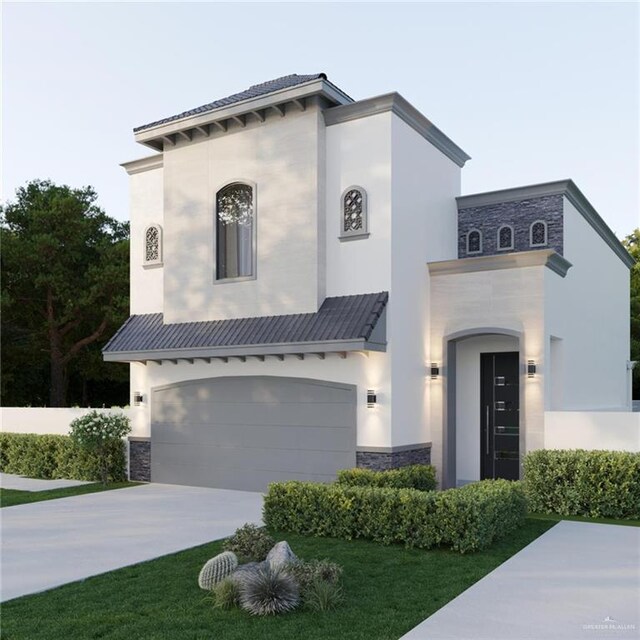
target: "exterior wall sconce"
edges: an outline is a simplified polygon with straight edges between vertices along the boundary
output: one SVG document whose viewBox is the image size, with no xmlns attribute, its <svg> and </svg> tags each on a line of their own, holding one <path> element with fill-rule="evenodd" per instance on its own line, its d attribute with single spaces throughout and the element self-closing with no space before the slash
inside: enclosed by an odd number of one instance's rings
<svg viewBox="0 0 640 640">
<path fill-rule="evenodd" d="M 367 407 L 369 408 L 374 408 L 377 402 L 377 395 L 375 391 L 370 389 L 368 390 L 367 391 Z"/>
<path fill-rule="evenodd" d="M 434 380 L 438 378 L 440 374 L 440 369 L 438 363 L 434 362 L 432 362 L 430 368 L 430 376 L 432 380 Z"/>
<path fill-rule="evenodd" d="M 528 379 L 529 378 L 534 378 L 536 374 L 537 368 L 537 366 L 534 360 L 528 360 L 526 370 Z"/>
<path fill-rule="evenodd" d="M 133 402 L 134 406 L 138 406 L 141 405 L 144 399 L 142 392 L 137 391 L 133 393 Z"/>
</svg>

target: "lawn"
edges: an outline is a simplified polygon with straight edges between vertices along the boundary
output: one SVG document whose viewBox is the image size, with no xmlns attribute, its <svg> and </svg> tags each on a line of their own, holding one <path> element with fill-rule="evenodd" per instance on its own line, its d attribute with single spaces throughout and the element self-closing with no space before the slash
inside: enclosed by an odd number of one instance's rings
<svg viewBox="0 0 640 640">
<path fill-rule="evenodd" d="M 101 483 L 95 483 L 65 488 L 44 490 L 35 492 L 7 489 L 0 489 L 0 507 L 7 507 L 53 499 L 62 498 L 110 490 L 135 486 L 141 483 L 129 482 L 120 482 L 116 483 L 111 483 L 104 487 Z"/>
<path fill-rule="evenodd" d="M 215 542 L 38 594 L 17 599 L 2 606 L 3 640 L 66 640 L 70 639 L 147 640 L 370 640 L 396 640 L 416 625 L 550 528 L 555 522 L 539 519 L 527 519 L 525 526 L 487 551 L 464 555 L 445 550 L 411 550 L 398 546 L 385 546 L 362 540 L 350 541 L 304 537 L 287 533 L 273 533 L 276 539 L 287 539 L 298 556 L 308 559 L 328 557 L 344 566 L 345 604 L 337 611 L 326 613 L 296 612 L 278 617 L 256 618 L 242 611 L 220 611 L 213 608 L 197 585 L 198 572 L 204 562 L 221 550 L 221 542 Z"/>
</svg>

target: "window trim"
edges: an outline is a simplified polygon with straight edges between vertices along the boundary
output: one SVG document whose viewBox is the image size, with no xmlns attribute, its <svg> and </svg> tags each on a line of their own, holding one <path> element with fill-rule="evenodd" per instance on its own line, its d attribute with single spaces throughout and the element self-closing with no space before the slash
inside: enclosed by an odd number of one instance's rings
<svg viewBox="0 0 640 640">
<path fill-rule="evenodd" d="M 498 229 L 497 234 L 497 238 L 496 247 L 497 251 L 508 251 L 514 249 L 515 238 L 515 234 L 513 226 L 508 224 L 502 224 Z M 500 235 L 503 228 L 509 228 L 511 231 L 511 242 L 510 246 L 506 247 L 500 247 Z"/>
<path fill-rule="evenodd" d="M 345 241 L 368 238 L 370 234 L 369 225 L 368 202 L 367 191 L 361 186 L 353 184 L 342 191 L 340 199 L 339 234 L 339 241 Z M 363 222 L 362 229 L 353 231 L 344 231 L 344 203 L 346 195 L 350 190 L 357 190 L 361 193 L 362 199 L 362 216 Z"/>
<path fill-rule="evenodd" d="M 145 227 L 143 237 L 143 268 L 147 269 L 150 268 L 157 268 L 163 266 L 163 230 L 160 224 L 153 222 Z M 158 259 L 154 260 L 147 260 L 147 232 L 154 227 L 158 233 Z"/>
<path fill-rule="evenodd" d="M 483 235 L 481 230 L 477 228 L 473 228 L 468 230 L 466 237 L 465 246 L 467 255 L 479 255 L 483 253 Z M 479 234 L 480 242 L 480 247 L 478 251 L 469 251 L 469 238 L 472 232 L 476 232 Z"/>
<path fill-rule="evenodd" d="M 244 178 L 239 178 L 226 181 L 217 186 L 213 193 L 213 234 L 212 263 L 213 285 L 219 285 L 257 280 L 257 183 Z M 252 236 L 252 275 L 248 276 L 242 276 L 217 279 L 217 219 L 218 215 L 217 206 L 219 192 L 225 188 L 235 184 L 240 184 L 248 186 L 252 189 L 253 215 Z"/>
<path fill-rule="evenodd" d="M 548 238 L 548 225 L 546 221 L 541 219 L 533 221 L 529 228 L 529 247 L 545 247 L 549 245 Z M 533 229 L 534 225 L 542 223 L 544 227 L 544 243 L 533 243 Z"/>
</svg>

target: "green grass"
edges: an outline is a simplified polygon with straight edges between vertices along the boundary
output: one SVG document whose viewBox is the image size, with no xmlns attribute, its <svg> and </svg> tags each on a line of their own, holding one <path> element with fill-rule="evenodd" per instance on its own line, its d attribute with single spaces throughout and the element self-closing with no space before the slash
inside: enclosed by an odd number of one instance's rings
<svg viewBox="0 0 640 640">
<path fill-rule="evenodd" d="M 328 557 L 344 566 L 345 603 L 334 612 L 314 613 L 301 610 L 280 617 L 255 618 L 240 610 L 222 611 L 214 609 L 197 585 L 197 576 L 203 563 L 221 550 L 221 542 L 216 542 L 68 585 L 43 593 L 16 599 L 2 606 L 3 640 L 59 640 L 77 639 L 138 640 L 396 640 L 416 625 L 554 525 L 551 521 L 528 519 L 524 527 L 484 552 L 462 555 L 446 550 L 411 550 L 398 546 L 385 546 L 362 540 L 350 541 L 304 537 L 288 533 L 275 533 L 276 540 L 287 539 L 298 556 L 307 559 Z"/>
<path fill-rule="evenodd" d="M 640 520 L 633 519 L 596 518 L 584 516 L 564 516 L 552 513 L 548 514 L 534 513 L 530 513 L 529 517 L 534 519 L 557 522 L 564 520 L 582 522 L 620 525 L 627 526 L 640 526 Z"/>
<path fill-rule="evenodd" d="M 36 502 L 92 493 L 135 486 L 141 483 L 129 482 L 117 482 L 104 486 L 100 483 L 95 483 L 65 488 L 44 490 L 44 491 L 33 492 L 0 488 L 0 507 L 7 507 Z"/>
</svg>

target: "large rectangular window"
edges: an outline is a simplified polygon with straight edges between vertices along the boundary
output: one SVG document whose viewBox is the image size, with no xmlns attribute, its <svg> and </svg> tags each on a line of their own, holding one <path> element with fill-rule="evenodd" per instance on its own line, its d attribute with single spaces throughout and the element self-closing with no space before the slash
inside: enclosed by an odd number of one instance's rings
<svg viewBox="0 0 640 640">
<path fill-rule="evenodd" d="M 253 189 L 250 185 L 242 183 L 232 183 L 222 188 L 216 195 L 216 280 L 249 277 L 254 276 L 254 202 Z"/>
</svg>

